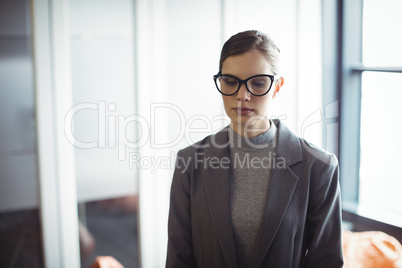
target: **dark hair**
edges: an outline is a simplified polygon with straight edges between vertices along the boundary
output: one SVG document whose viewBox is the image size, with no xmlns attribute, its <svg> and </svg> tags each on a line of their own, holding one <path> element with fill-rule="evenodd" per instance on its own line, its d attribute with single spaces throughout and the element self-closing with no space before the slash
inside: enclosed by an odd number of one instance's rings
<svg viewBox="0 0 402 268">
<path fill-rule="evenodd" d="M 223 63 L 228 57 L 233 56 L 240 55 L 252 50 L 257 50 L 261 52 L 271 64 L 273 74 L 276 75 L 279 73 L 279 61 L 280 51 L 273 40 L 267 35 L 259 31 L 253 30 L 248 30 L 234 35 L 227 40 L 223 46 L 221 53 L 219 65 L 219 73 L 221 73 Z"/>
</svg>

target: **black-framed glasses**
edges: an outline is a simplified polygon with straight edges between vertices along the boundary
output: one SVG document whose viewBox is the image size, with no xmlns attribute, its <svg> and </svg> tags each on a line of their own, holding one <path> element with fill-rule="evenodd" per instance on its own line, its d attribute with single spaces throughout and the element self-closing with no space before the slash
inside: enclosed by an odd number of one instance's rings
<svg viewBox="0 0 402 268">
<path fill-rule="evenodd" d="M 226 96 L 230 96 L 236 94 L 240 88 L 243 83 L 246 85 L 246 89 L 253 95 L 258 96 L 262 96 L 268 93 L 272 86 L 274 82 L 275 76 L 266 74 L 261 74 L 252 76 L 244 80 L 239 79 L 235 76 L 227 74 L 218 74 L 213 76 L 215 83 L 217 88 L 220 93 Z"/>
</svg>

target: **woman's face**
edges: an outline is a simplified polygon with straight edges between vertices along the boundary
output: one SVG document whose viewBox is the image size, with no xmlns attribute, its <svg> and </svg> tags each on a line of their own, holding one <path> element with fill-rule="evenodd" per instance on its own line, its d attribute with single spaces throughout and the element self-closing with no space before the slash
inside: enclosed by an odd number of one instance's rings
<svg viewBox="0 0 402 268">
<path fill-rule="evenodd" d="M 232 129 L 242 136 L 251 137 L 259 135 L 265 132 L 269 127 L 268 112 L 270 105 L 272 99 L 278 94 L 279 90 L 283 83 L 283 78 L 279 78 L 277 82 L 273 84 L 270 90 L 266 95 L 260 96 L 255 96 L 248 92 L 244 83 L 236 94 L 229 96 L 222 95 L 226 113 L 231 120 L 231 125 Z M 256 50 L 252 50 L 243 54 L 229 57 L 222 63 L 222 74 L 228 74 L 233 75 L 243 80 L 255 75 L 262 74 L 274 75 L 271 70 L 271 65 L 260 51 Z"/>
</svg>

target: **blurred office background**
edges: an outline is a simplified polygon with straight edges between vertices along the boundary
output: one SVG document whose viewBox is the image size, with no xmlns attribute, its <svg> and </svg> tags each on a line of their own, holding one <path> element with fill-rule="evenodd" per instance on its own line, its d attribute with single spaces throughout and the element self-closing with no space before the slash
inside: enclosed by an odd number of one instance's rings
<svg viewBox="0 0 402 268">
<path fill-rule="evenodd" d="M 281 50 L 282 62 L 281 74 L 285 77 L 285 84 L 273 107 L 271 116 L 283 120 L 295 133 L 337 155 L 340 162 L 345 225 L 352 230 L 382 229 L 401 240 L 402 216 L 402 171 L 397 167 L 401 160 L 402 142 L 399 138 L 402 94 L 402 18 L 399 14 L 402 2 L 395 0 L 205 0 L 101 0 L 0 0 L 0 267 L 89 267 L 96 256 L 111 255 L 127 267 L 163 267 L 166 255 L 170 183 L 177 151 L 228 124 L 220 96 L 213 83 L 212 76 L 217 73 L 220 50 L 224 41 L 237 32 L 249 29 L 257 29 L 267 33 L 276 40 Z"/>
</svg>

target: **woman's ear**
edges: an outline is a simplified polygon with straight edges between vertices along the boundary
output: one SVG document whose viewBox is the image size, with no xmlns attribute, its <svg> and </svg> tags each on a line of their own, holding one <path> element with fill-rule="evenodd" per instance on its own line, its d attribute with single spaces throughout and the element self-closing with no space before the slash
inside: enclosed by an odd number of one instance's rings
<svg viewBox="0 0 402 268">
<path fill-rule="evenodd" d="M 275 86 L 274 91 L 272 98 L 275 98 L 279 92 L 284 83 L 284 79 L 283 77 L 279 77 L 276 81 L 274 85 Z"/>
</svg>

